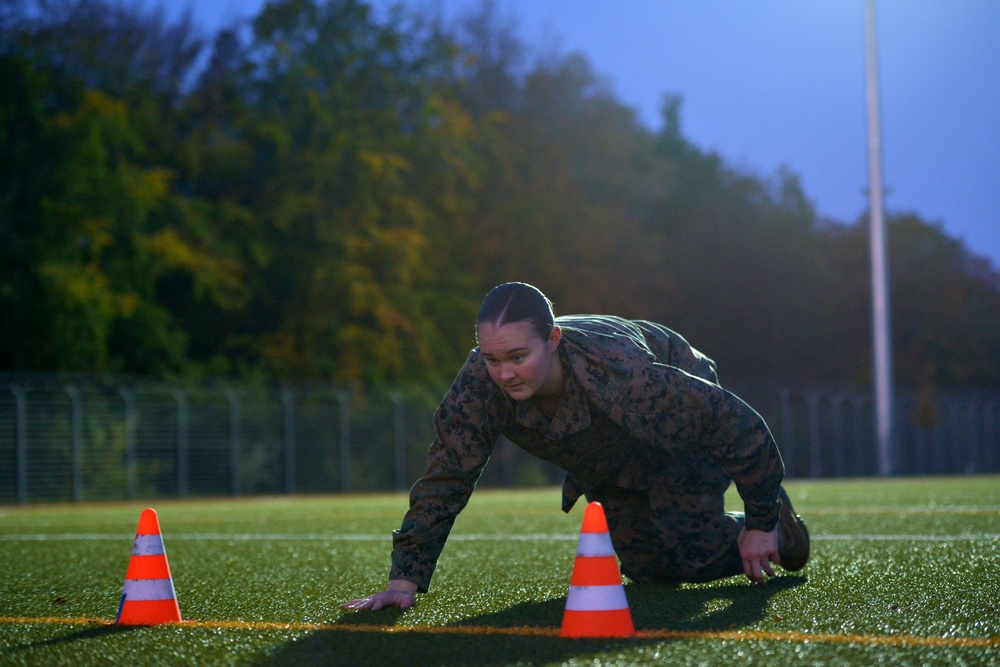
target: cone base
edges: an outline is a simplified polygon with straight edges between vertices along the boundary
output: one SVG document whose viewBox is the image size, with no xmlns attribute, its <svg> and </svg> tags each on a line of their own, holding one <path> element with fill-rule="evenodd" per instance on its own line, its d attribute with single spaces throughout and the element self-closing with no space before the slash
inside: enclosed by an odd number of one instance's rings
<svg viewBox="0 0 1000 667">
<path fill-rule="evenodd" d="M 123 625 L 154 625 L 182 621 L 177 600 L 172 598 L 171 600 L 151 600 L 125 601 L 119 614 L 116 624 Z"/>
<path fill-rule="evenodd" d="M 565 610 L 562 627 L 560 633 L 560 637 L 623 637 L 635 635 L 635 631 L 629 609 L 625 609 L 605 611 L 579 611 Z"/>
</svg>

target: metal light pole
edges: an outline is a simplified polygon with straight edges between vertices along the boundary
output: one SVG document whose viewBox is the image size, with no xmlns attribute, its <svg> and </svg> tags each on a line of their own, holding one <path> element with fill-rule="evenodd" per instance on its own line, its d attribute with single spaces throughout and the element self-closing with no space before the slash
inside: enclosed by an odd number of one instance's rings
<svg viewBox="0 0 1000 667">
<path fill-rule="evenodd" d="M 878 75 L 877 70 L 877 51 L 875 19 L 875 0 L 866 0 L 866 75 L 869 175 L 871 270 L 873 305 L 873 350 L 878 471 L 883 477 L 893 473 L 892 449 L 893 437 L 893 383 L 889 293 L 887 270 L 886 234 L 883 215 Z"/>
</svg>

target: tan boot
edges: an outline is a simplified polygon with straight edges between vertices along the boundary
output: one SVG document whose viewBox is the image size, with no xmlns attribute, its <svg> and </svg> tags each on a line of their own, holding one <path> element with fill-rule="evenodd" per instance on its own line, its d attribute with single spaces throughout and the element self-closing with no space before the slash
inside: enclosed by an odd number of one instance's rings
<svg viewBox="0 0 1000 667">
<path fill-rule="evenodd" d="M 790 499 L 782 487 L 779 492 L 781 503 L 778 526 L 778 538 L 780 565 L 786 570 L 795 571 L 804 567 L 809 557 L 810 545 L 809 533 L 805 524 L 799 516 L 795 514 Z"/>
</svg>

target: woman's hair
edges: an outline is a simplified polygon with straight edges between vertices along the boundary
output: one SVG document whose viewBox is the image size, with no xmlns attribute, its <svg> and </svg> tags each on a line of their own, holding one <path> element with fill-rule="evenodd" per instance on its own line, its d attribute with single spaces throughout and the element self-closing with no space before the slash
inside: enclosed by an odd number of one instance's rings
<svg viewBox="0 0 1000 667">
<path fill-rule="evenodd" d="M 477 335 L 479 325 L 486 323 L 499 327 L 505 324 L 529 321 L 537 335 L 543 339 L 548 337 L 554 323 L 554 316 L 551 302 L 540 290 L 529 284 L 517 282 L 508 282 L 493 288 L 486 297 L 481 307 L 477 321 Z"/>
</svg>

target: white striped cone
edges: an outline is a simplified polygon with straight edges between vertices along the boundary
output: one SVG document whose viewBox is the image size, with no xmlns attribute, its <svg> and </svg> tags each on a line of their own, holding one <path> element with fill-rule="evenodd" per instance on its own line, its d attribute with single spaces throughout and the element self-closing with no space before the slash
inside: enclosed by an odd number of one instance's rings
<svg viewBox="0 0 1000 667">
<path fill-rule="evenodd" d="M 635 632 L 602 505 L 598 502 L 591 502 L 586 509 L 575 561 L 560 635 L 564 637 L 617 637 L 634 635 Z"/>
<path fill-rule="evenodd" d="M 124 625 L 152 625 L 171 622 L 178 622 L 182 620 L 167 560 L 156 511 L 147 508 L 141 514 L 122 594 L 116 623 Z"/>
</svg>

